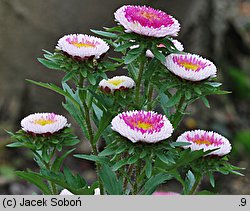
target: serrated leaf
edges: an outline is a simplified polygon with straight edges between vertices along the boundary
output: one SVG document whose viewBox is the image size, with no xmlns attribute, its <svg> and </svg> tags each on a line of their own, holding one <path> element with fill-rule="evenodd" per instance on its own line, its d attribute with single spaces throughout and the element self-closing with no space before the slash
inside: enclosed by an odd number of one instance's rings
<svg viewBox="0 0 250 211">
<path fill-rule="evenodd" d="M 99 174 L 100 177 L 108 194 L 113 195 L 121 195 L 122 193 L 122 180 L 118 180 L 117 176 L 116 175 L 108 165 L 102 165 L 102 168 Z"/>
<path fill-rule="evenodd" d="M 153 46 L 151 50 L 152 50 L 152 52 L 157 59 L 163 63 L 166 61 L 166 57 L 160 52 L 156 46 Z"/>
<path fill-rule="evenodd" d="M 21 171 L 17 171 L 16 174 L 23 179 L 35 185 L 46 195 L 51 195 L 51 192 L 48 186 L 44 182 L 44 178 L 40 174 L 33 172 L 27 172 Z"/>
<path fill-rule="evenodd" d="M 167 180 L 173 179 L 171 175 L 163 174 L 165 173 L 160 173 L 150 178 L 145 184 L 143 188 L 143 190 L 141 194 L 144 195 L 151 195 L 156 189 L 159 185 L 163 183 Z"/>
</svg>

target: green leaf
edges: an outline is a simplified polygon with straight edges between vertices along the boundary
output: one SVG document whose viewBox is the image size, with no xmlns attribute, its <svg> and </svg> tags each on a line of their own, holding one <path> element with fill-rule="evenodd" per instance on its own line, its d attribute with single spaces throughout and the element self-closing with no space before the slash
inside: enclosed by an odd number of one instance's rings
<svg viewBox="0 0 250 211">
<path fill-rule="evenodd" d="M 151 177 L 152 173 L 152 160 L 151 162 L 148 158 L 146 161 L 145 169 L 146 177 L 149 178 Z"/>
<path fill-rule="evenodd" d="M 131 42 L 127 42 L 127 43 L 120 45 L 117 47 L 115 49 L 116 52 L 121 52 L 125 50 L 134 45 L 135 44 Z"/>
<path fill-rule="evenodd" d="M 20 147 L 24 147 L 24 144 L 17 142 L 16 142 L 6 145 L 7 147 L 16 148 Z"/>
<path fill-rule="evenodd" d="M 166 108 L 171 107 L 172 107 L 177 104 L 180 100 L 182 96 L 182 93 L 181 92 L 177 92 L 174 96 L 171 97 L 165 105 L 165 107 L 168 107 Z"/>
<path fill-rule="evenodd" d="M 213 188 L 215 187 L 215 180 L 212 172 L 209 172 L 208 174 L 210 183 Z"/>
<path fill-rule="evenodd" d="M 137 162 L 139 158 L 139 156 L 137 154 L 129 158 L 127 162 L 128 164 L 132 164 Z"/>
<path fill-rule="evenodd" d="M 155 45 L 153 45 L 151 51 L 152 49 L 152 52 L 157 59 L 163 63 L 166 61 L 166 57 L 161 53 Z"/>
<path fill-rule="evenodd" d="M 61 65 L 54 62 L 50 61 L 46 59 L 40 58 L 38 58 L 38 61 L 46 67 L 50 69 L 58 70 L 62 70 L 63 69 L 59 66 Z"/>
<path fill-rule="evenodd" d="M 104 163 L 108 163 L 108 159 L 103 157 L 101 157 L 94 155 L 78 154 L 76 155 L 74 155 L 74 157 L 87 160 L 97 162 Z"/>
<path fill-rule="evenodd" d="M 38 82 L 31 80 L 27 79 L 25 80 L 36 85 L 49 89 L 58 93 L 64 96 L 65 97 L 69 98 L 70 100 L 78 106 L 79 106 L 78 102 L 76 102 L 74 98 L 68 93 L 63 90 L 59 87 L 51 83 L 46 83 Z"/>
<path fill-rule="evenodd" d="M 66 181 L 70 186 L 75 186 L 75 178 L 73 174 L 71 172 L 69 168 L 65 166 L 64 169 L 64 173 Z"/>
<path fill-rule="evenodd" d="M 111 148 L 107 148 L 105 149 L 101 152 L 100 152 L 98 156 L 107 156 L 115 154 L 115 153 L 114 149 Z"/>
<path fill-rule="evenodd" d="M 185 92 L 185 98 L 188 100 L 190 100 L 192 95 L 191 96 L 191 92 L 188 90 L 186 91 Z"/>
<path fill-rule="evenodd" d="M 123 188 L 122 185 L 122 180 L 118 180 L 116 175 L 108 165 L 102 165 L 102 168 L 99 174 L 100 177 L 108 194 L 113 195 L 122 195 Z"/>
<path fill-rule="evenodd" d="M 185 185 L 184 189 L 184 193 L 187 194 L 190 192 L 194 185 L 195 181 L 195 177 L 193 173 L 191 173 L 193 172 L 189 170 L 187 174 L 186 175 Z"/>
<path fill-rule="evenodd" d="M 170 162 L 169 160 L 163 153 L 157 152 L 157 154 L 156 154 L 159 159 L 163 162 L 167 164 L 171 163 Z"/>
<path fill-rule="evenodd" d="M 151 195 L 156 189 L 159 185 L 163 183 L 167 180 L 173 179 L 171 175 L 163 174 L 165 173 L 160 173 L 150 178 L 145 184 L 143 188 L 143 190 L 141 194 L 144 195 Z"/>
<path fill-rule="evenodd" d="M 72 70 L 67 73 L 62 80 L 63 82 L 67 82 L 69 80 L 78 72 L 78 69 L 74 70 Z"/>
<path fill-rule="evenodd" d="M 129 54 L 129 53 L 125 56 L 124 61 L 125 64 L 130 64 L 131 63 L 141 55 L 139 54 Z"/>
<path fill-rule="evenodd" d="M 51 168 L 52 171 L 55 172 L 59 171 L 63 162 L 65 158 L 75 150 L 75 149 L 76 148 L 72 149 L 66 152 L 61 156 L 56 158 Z"/>
<path fill-rule="evenodd" d="M 115 163 L 115 164 L 112 168 L 113 171 L 117 171 L 119 169 L 123 166 L 127 164 L 127 160 L 126 159 L 122 159 L 124 160 L 121 160 Z"/>
<path fill-rule="evenodd" d="M 45 195 L 51 195 L 51 192 L 47 184 L 44 183 L 44 179 L 42 175 L 38 174 L 39 173 L 31 172 L 17 171 L 16 174 L 23 179 L 33 184 L 39 188 Z"/>
<path fill-rule="evenodd" d="M 91 29 L 90 31 L 98 35 L 105 36 L 103 37 L 113 38 L 113 39 L 117 38 L 117 35 L 115 33 L 107 32 L 99 30 L 95 30 Z"/>
<path fill-rule="evenodd" d="M 194 87 L 194 91 L 198 94 L 201 95 L 202 93 L 199 87 Z"/>
<path fill-rule="evenodd" d="M 173 142 L 169 144 L 171 145 L 170 146 L 174 148 L 176 147 L 187 146 L 191 145 L 191 143 L 185 142 Z"/>
<path fill-rule="evenodd" d="M 210 108 L 210 106 L 209 102 L 206 97 L 202 96 L 201 99 L 206 107 L 209 108 Z"/>
</svg>

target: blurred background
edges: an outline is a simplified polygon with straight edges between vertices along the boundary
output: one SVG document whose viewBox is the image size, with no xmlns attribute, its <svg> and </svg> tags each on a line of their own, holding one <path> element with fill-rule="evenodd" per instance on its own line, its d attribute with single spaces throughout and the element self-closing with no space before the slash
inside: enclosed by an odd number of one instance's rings
<svg viewBox="0 0 250 211">
<path fill-rule="evenodd" d="M 232 91 L 232 94 L 225 96 L 213 96 L 209 97 L 211 109 L 206 108 L 200 101 L 188 108 L 193 113 L 185 118 L 180 128 L 175 134 L 179 135 L 182 131 L 198 128 L 217 131 L 225 136 L 232 142 L 233 148 L 231 155 L 232 164 L 247 168 L 244 172 L 245 177 L 230 175 L 216 175 L 217 184 L 214 191 L 220 194 L 250 194 L 250 112 L 249 108 L 250 96 L 250 0 L 244 0 L 152 0 L 139 1 L 111 0 L 107 1 L 97 0 L 48 0 L 44 1 L 30 0 L 0 0 L 0 109 L 0 194 L 31 194 L 37 191 L 33 186 L 15 177 L 14 170 L 36 169 L 30 153 L 24 150 L 7 149 L 5 146 L 10 140 L 4 129 L 14 131 L 20 129 L 20 120 L 31 113 L 38 112 L 53 112 L 65 115 L 70 118 L 61 105 L 63 98 L 55 93 L 25 82 L 25 78 L 46 82 L 52 82 L 58 84 L 63 75 L 59 72 L 46 69 L 37 61 L 37 57 L 42 57 L 42 49 L 53 51 L 58 39 L 66 34 L 75 33 L 93 34 L 88 29 L 100 29 L 104 26 L 111 27 L 115 25 L 113 13 L 116 9 L 125 4 L 148 5 L 167 12 L 180 21 L 182 27 L 178 39 L 183 43 L 185 51 L 199 54 L 213 61 L 218 68 L 218 79 L 223 82 L 223 89 Z M 81 173 L 90 183 L 95 180 L 95 176 L 92 163 L 74 158 L 69 158 L 66 162 L 69 167 Z M 82 142 L 78 148 L 78 152 L 89 152 L 89 146 Z M 162 188 L 171 191 L 180 191 L 178 185 L 173 184 Z M 76 135 L 83 136 L 71 118 Z M 209 190 L 209 182 L 205 179 L 201 187 Z M 115 74 L 120 75 L 119 71 Z"/>
</svg>

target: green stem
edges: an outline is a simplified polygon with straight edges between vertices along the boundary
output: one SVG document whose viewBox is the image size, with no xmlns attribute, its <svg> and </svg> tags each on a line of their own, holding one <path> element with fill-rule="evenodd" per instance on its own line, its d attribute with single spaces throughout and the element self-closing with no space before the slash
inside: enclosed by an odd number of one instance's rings
<svg viewBox="0 0 250 211">
<path fill-rule="evenodd" d="M 148 111 L 152 110 L 152 100 L 154 87 L 150 82 L 150 84 L 148 92 L 148 96 L 147 109 Z"/>
<path fill-rule="evenodd" d="M 176 109 L 176 113 L 175 113 L 173 121 L 173 125 L 175 129 L 177 128 L 181 120 L 183 115 L 182 113 L 185 111 L 186 107 L 187 106 L 184 107 L 184 106 L 185 102 L 185 96 L 182 96 L 178 105 Z M 183 110 L 183 106 L 184 108 Z"/>
<path fill-rule="evenodd" d="M 139 106 L 140 102 L 140 88 L 143 74 L 144 68 L 144 61 L 142 58 L 140 64 L 139 68 L 138 77 L 136 81 L 135 94 L 135 104 Z"/>
<path fill-rule="evenodd" d="M 201 181 L 202 177 L 202 175 L 197 175 L 196 180 L 192 188 L 189 192 L 188 195 L 194 195 L 195 194 L 198 187 Z"/>
</svg>

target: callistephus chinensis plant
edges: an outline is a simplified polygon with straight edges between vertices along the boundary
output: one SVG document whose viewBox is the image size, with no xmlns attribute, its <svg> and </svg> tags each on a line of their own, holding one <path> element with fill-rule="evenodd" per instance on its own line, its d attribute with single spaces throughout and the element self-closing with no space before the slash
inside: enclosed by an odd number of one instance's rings
<svg viewBox="0 0 250 211">
<path fill-rule="evenodd" d="M 85 141 L 89 142 L 91 149 L 91 154 L 75 154 L 74 157 L 94 162 L 96 167 L 97 180 L 89 186 L 88 182 L 83 178 L 82 172 L 76 174 L 74 169 L 70 169 L 63 163 L 64 159 L 71 155 L 76 148 L 79 141 L 72 133 L 70 125 L 65 117 L 52 113 L 38 113 L 27 116 L 21 122 L 20 130 L 15 133 L 10 133 L 14 141 L 8 147 L 23 147 L 32 151 L 36 162 L 40 170 L 35 172 L 30 170 L 17 172 L 18 176 L 37 186 L 43 194 L 78 195 L 85 194 L 92 195 L 96 194 L 117 195 L 180 195 L 199 194 L 199 184 L 204 176 L 209 177 L 211 185 L 215 186 L 214 172 L 226 174 L 231 173 L 242 175 L 237 171 L 242 169 L 232 165 L 228 162 L 229 154 L 232 148 L 229 140 L 216 132 L 201 130 L 188 131 L 175 138 L 181 132 L 178 127 L 184 116 L 188 114 L 186 110 L 195 100 L 201 100 L 206 107 L 210 107 L 207 96 L 214 94 L 228 94 L 220 89 L 221 84 L 216 79 L 217 69 L 214 63 L 198 55 L 184 52 L 183 44 L 172 38 L 178 35 L 180 28 L 179 22 L 172 16 L 162 11 L 146 6 L 125 5 L 118 9 L 114 14 L 117 26 L 100 30 L 90 30 L 95 34 L 104 38 L 99 38 L 88 35 L 78 34 L 65 35 L 57 42 L 54 52 L 45 51 L 44 58 L 38 58 L 39 62 L 50 69 L 62 71 L 64 75 L 60 86 L 50 83 L 45 83 L 28 80 L 29 82 L 56 92 L 65 98 L 63 106 L 79 126 Z M 165 192 L 158 192 L 157 187 L 172 180 L 177 181 L 183 189 L 180 193 L 173 193 L 170 189 Z M 106 73 L 118 68 L 123 68 L 128 76 L 123 75 L 108 78 Z M 107 55 L 109 49 L 113 49 L 121 57 L 115 58 Z"/>
</svg>

